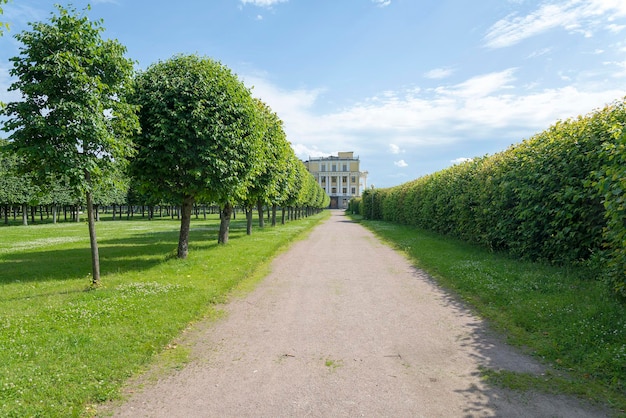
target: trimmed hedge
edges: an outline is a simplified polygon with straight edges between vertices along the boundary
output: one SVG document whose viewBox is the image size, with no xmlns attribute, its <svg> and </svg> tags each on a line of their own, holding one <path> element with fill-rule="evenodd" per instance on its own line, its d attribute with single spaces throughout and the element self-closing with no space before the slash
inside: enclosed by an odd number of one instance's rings
<svg viewBox="0 0 626 418">
<path fill-rule="evenodd" d="M 626 114 L 626 101 L 621 101 L 585 116 L 559 122 L 542 132 L 497 154 L 478 158 L 392 188 L 365 191 L 360 202 L 360 213 L 369 219 L 378 219 L 410 225 L 453 236 L 525 259 L 545 261 L 560 264 L 586 262 L 602 268 L 612 288 L 619 294 L 626 297 Z"/>
</svg>

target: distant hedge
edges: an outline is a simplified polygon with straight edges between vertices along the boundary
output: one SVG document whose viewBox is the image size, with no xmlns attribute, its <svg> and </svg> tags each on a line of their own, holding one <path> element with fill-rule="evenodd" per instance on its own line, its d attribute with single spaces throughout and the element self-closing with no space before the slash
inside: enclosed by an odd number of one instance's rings
<svg viewBox="0 0 626 418">
<path fill-rule="evenodd" d="M 590 262 L 604 269 L 609 283 L 618 294 L 626 296 L 626 101 L 621 101 L 585 116 L 559 122 L 548 129 L 500 153 L 475 159 L 392 188 L 364 191 L 358 210 L 367 218 L 379 219 L 411 225 L 449 235 L 526 259 L 547 261 L 555 263 Z"/>
</svg>

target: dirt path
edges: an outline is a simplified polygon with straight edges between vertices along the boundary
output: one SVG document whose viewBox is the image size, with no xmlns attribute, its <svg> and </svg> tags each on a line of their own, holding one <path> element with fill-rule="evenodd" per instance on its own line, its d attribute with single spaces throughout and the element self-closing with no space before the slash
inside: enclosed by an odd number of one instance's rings
<svg viewBox="0 0 626 418">
<path fill-rule="evenodd" d="M 501 343 L 487 331 L 483 323 L 460 304 L 436 286 L 425 273 L 411 267 L 403 257 L 379 242 L 369 231 L 337 212 L 333 212 L 331 219 L 316 228 L 307 240 L 299 242 L 274 262 L 272 273 L 248 296 L 233 301 L 226 306 L 227 316 L 214 325 L 197 328 L 193 341 L 193 362 L 182 370 L 133 395 L 114 415 L 121 417 L 357 417 L 576 417 L 605 416 L 602 412 L 566 397 L 512 393 L 489 387 L 480 379 L 479 366 L 541 374 L 543 367 Z"/>
</svg>

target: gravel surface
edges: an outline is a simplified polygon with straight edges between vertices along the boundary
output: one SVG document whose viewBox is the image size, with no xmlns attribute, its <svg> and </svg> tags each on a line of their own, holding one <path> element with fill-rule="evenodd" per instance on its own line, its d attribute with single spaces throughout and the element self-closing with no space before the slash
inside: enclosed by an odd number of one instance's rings
<svg viewBox="0 0 626 418">
<path fill-rule="evenodd" d="M 480 379 L 479 367 L 541 374 L 543 366 L 505 345 L 487 329 L 486 325 L 453 297 L 441 289 L 423 272 L 412 267 L 405 258 L 380 242 L 373 234 L 338 211 L 333 211 L 331 218 L 316 228 L 306 240 L 298 242 L 273 262 L 271 274 L 251 293 L 242 298 L 235 298 L 224 308 L 226 315 L 216 323 L 197 324 L 184 343 L 192 346 L 192 362 L 183 369 L 140 388 L 129 388 L 129 400 L 112 412 L 119 417 L 448 417 L 589 417 L 606 416 L 605 412 L 568 397 L 506 391 L 491 387 Z"/>
</svg>

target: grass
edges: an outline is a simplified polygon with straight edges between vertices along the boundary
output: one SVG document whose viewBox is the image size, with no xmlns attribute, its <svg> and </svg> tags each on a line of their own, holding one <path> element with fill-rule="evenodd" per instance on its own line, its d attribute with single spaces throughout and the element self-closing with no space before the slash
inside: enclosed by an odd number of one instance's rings
<svg viewBox="0 0 626 418">
<path fill-rule="evenodd" d="M 179 220 L 160 220 L 100 221 L 97 226 L 103 286 L 95 290 L 90 289 L 90 253 L 87 226 L 83 223 L 71 223 L 0 227 L 0 417 L 42 416 L 51 417 L 90 416 L 95 404 L 118 398 L 122 384 L 159 355 L 178 365 L 186 359 L 184 350 L 163 356 L 172 340 L 192 322 L 218 313 L 213 305 L 225 300 L 234 289 L 249 289 L 269 270 L 269 261 L 292 241 L 302 236 L 327 215 L 322 214 L 273 228 L 254 229 L 251 236 L 246 236 L 243 216 L 232 222 L 229 245 L 217 246 L 218 219 L 192 220 L 189 257 L 185 260 L 175 259 L 178 236 Z"/>
<path fill-rule="evenodd" d="M 361 221 L 367 227 L 388 243 L 407 254 L 414 264 L 426 271 L 441 285 L 457 294 L 496 329 L 505 335 L 508 343 L 522 348 L 551 366 L 554 371 L 543 376 L 535 376 L 510 372 L 484 371 L 484 378 L 511 388 L 559 391 L 601 403 L 620 413 L 626 411 L 626 304 L 611 294 L 604 283 L 595 276 L 592 270 L 582 267 L 559 267 L 538 263 L 524 262 L 446 237 L 410 227 L 377 221 Z"/>
</svg>

